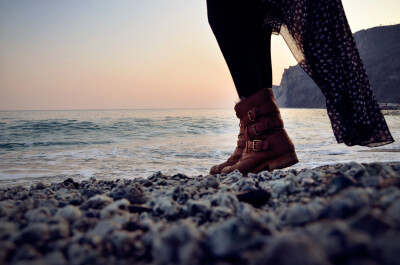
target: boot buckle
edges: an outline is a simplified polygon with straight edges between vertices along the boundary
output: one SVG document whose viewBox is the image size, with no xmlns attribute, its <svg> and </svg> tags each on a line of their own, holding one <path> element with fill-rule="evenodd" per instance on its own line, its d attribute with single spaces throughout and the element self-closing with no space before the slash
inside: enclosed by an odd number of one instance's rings
<svg viewBox="0 0 400 265">
<path fill-rule="evenodd" d="M 248 117 L 250 121 L 251 122 L 255 121 L 256 116 L 256 112 L 255 109 L 251 109 L 253 110 L 248 111 Z"/>
<path fill-rule="evenodd" d="M 262 150 L 257 148 L 257 143 L 259 142 L 261 144 L 260 149 L 262 146 L 261 142 L 262 144 L 262 141 L 260 140 L 253 140 L 253 149 L 252 147 L 253 151 L 257 152 Z"/>
</svg>

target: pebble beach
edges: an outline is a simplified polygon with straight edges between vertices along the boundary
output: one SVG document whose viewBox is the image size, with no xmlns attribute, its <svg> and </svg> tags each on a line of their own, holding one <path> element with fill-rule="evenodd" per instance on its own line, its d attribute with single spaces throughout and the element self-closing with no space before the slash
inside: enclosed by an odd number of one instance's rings
<svg viewBox="0 0 400 265">
<path fill-rule="evenodd" d="M 338 264 L 355 265 L 400 264 L 400 179 L 400 162 L 386 163 L 350 163 L 322 166 L 311 169 L 266 171 L 244 177 L 238 171 L 229 174 L 199 176 L 193 177 L 180 174 L 168 176 L 158 172 L 148 178 L 97 180 L 93 177 L 87 180 L 77 181 L 71 178 L 55 183 L 39 182 L 29 187 L 25 186 L 4 187 L 0 189 L 0 264 L 223 264 L 314 264 L 329 265 Z"/>
</svg>

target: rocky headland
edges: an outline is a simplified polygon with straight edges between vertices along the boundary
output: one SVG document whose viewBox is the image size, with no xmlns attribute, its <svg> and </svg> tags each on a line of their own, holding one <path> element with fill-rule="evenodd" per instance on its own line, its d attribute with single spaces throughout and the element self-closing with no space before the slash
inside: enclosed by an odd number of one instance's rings
<svg viewBox="0 0 400 265">
<path fill-rule="evenodd" d="M 243 177 L 238 171 L 226 175 L 189 177 L 182 174 L 166 176 L 159 172 L 147 178 L 108 180 L 110 181 L 91 179 L 77 182 L 70 178 L 60 183 L 38 183 L 30 187 L 19 186 L 0 189 L 0 264 L 7 264 L 248 264 L 309 264 L 329 265 L 338 264 L 357 265 L 400 264 L 400 163 L 381 163 L 361 164 L 354 162 L 320 167 L 315 169 L 267 171 Z"/>
</svg>

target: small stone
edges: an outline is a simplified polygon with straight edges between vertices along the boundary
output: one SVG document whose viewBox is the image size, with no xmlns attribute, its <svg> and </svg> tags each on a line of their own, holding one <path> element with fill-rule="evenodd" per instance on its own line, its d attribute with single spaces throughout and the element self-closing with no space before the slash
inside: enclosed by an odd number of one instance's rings
<svg viewBox="0 0 400 265">
<path fill-rule="evenodd" d="M 227 184 L 231 184 L 236 182 L 240 180 L 243 176 L 238 170 L 236 170 L 232 172 L 227 175 L 222 181 L 222 183 Z"/>
<path fill-rule="evenodd" d="M 16 239 L 16 243 L 21 245 L 24 244 L 30 244 L 39 248 L 43 246 L 51 236 L 50 229 L 48 225 L 44 223 L 33 223 L 28 225 L 28 226 L 21 230 Z"/>
<path fill-rule="evenodd" d="M 19 261 L 30 261 L 41 258 L 42 256 L 35 248 L 30 245 L 26 244 L 24 244 L 18 248 L 15 254 L 12 259 L 12 263 L 15 263 Z"/>
<path fill-rule="evenodd" d="M 369 175 L 365 167 L 362 165 L 356 162 L 351 162 L 342 166 L 339 170 L 342 173 L 347 176 L 354 177 L 352 178 L 358 179 L 362 177 L 367 176 Z"/>
<path fill-rule="evenodd" d="M 148 212 L 152 212 L 152 208 L 145 205 L 133 204 L 129 206 L 128 205 L 128 209 L 130 213 L 137 213 Z"/>
<path fill-rule="evenodd" d="M 12 215 L 12 212 L 13 214 L 15 208 L 14 204 L 10 201 L 0 201 L 0 217 L 4 217 Z"/>
<path fill-rule="evenodd" d="M 352 177 L 344 175 L 340 173 L 337 174 L 337 175 L 332 178 L 328 186 L 329 186 L 328 193 L 331 194 L 335 194 L 339 192 L 348 187 L 353 186 L 357 183 L 355 181 Z"/>
<path fill-rule="evenodd" d="M 400 264 L 400 243 L 399 245 L 400 239 L 400 232 L 395 230 L 388 230 L 385 234 L 381 235 L 374 239 L 374 246 L 376 250 L 378 257 L 379 264 L 388 265 Z"/>
<path fill-rule="evenodd" d="M 166 180 L 165 179 L 161 179 L 157 181 L 156 184 L 162 186 L 166 186 L 168 184 Z"/>
<path fill-rule="evenodd" d="M 396 228 L 400 228 L 400 199 L 399 199 L 393 203 L 386 211 L 386 215 L 390 218 L 393 223 L 393 226 Z"/>
<path fill-rule="evenodd" d="M 208 175 L 204 181 L 203 180 L 203 184 L 202 182 L 204 188 L 207 189 L 209 188 L 218 189 L 219 185 L 219 183 L 216 178 L 212 175 Z"/>
<path fill-rule="evenodd" d="M 93 229 L 89 231 L 89 234 L 92 235 L 101 236 L 99 237 L 104 238 L 116 231 L 120 230 L 122 227 L 123 226 L 119 223 L 112 220 L 101 220 L 103 221 L 99 221 Z"/>
<path fill-rule="evenodd" d="M 125 199 L 121 199 L 123 200 L 119 200 L 107 206 L 101 210 L 100 217 L 102 220 L 111 218 L 115 216 L 129 216 L 128 208 L 130 205 L 129 201 Z"/>
<path fill-rule="evenodd" d="M 69 221 L 68 222 L 72 223 L 82 217 L 82 213 L 80 209 L 75 206 L 71 205 L 69 205 L 65 207 L 58 210 L 56 214 L 56 216 L 59 216 L 64 218 Z"/>
<path fill-rule="evenodd" d="M 240 192 L 253 191 L 258 189 L 255 182 L 252 178 L 241 178 L 236 182 L 232 184 L 231 183 L 231 188 L 239 191 Z"/>
<path fill-rule="evenodd" d="M 303 234 L 287 233 L 269 240 L 262 251 L 256 254 L 252 263 L 254 265 L 273 264 L 292 265 L 296 264 L 319 265 L 328 265 L 332 264 L 328 260 L 323 250 L 308 237 Z"/>
<path fill-rule="evenodd" d="M 287 181 L 283 180 L 278 180 L 276 181 L 272 181 L 270 184 L 271 189 L 273 198 L 277 198 L 284 195 L 288 195 L 287 194 L 289 190 L 289 184 Z"/>
<path fill-rule="evenodd" d="M 370 177 L 363 177 L 361 180 L 363 186 L 366 187 L 378 187 L 380 182 L 380 177 L 374 176 Z"/>
<path fill-rule="evenodd" d="M 36 187 L 35 185 L 36 190 L 41 190 L 46 188 L 46 185 L 44 183 L 40 182 L 36 184 Z"/>
<path fill-rule="evenodd" d="M 200 261 L 203 256 L 203 253 L 201 245 L 201 237 L 199 231 L 192 221 L 186 220 L 173 225 L 167 230 L 163 231 L 160 235 L 155 238 L 152 252 L 152 256 L 154 260 L 154 264 L 200 264 Z"/>
<path fill-rule="evenodd" d="M 11 238 L 14 233 L 18 231 L 18 229 L 17 225 L 11 222 L 1 221 L 0 222 L 0 242 L 5 241 L 11 239 Z"/>
<path fill-rule="evenodd" d="M 29 222 L 47 222 L 47 220 L 53 216 L 52 209 L 53 208 L 45 207 L 40 207 L 35 209 L 29 210 L 27 211 L 24 216 Z"/>
<path fill-rule="evenodd" d="M 45 263 L 53 265 L 67 265 L 68 263 L 65 257 L 61 251 L 54 251 L 49 253 L 44 257 L 44 259 Z"/>
<path fill-rule="evenodd" d="M 180 209 L 177 203 L 174 201 L 169 197 L 159 197 L 154 201 L 153 212 L 153 213 L 157 215 L 162 216 L 168 219 L 174 219 L 179 216 Z"/>
<path fill-rule="evenodd" d="M 191 216 L 201 215 L 201 216 L 205 217 L 206 215 L 210 210 L 211 205 L 209 201 L 207 200 L 188 200 L 186 204 L 187 208 L 188 211 Z"/>
<path fill-rule="evenodd" d="M 99 254 L 95 251 L 93 249 L 89 244 L 73 244 L 68 247 L 67 256 L 68 254 L 68 260 L 70 264 L 96 264 L 96 257 Z"/>
<path fill-rule="evenodd" d="M 113 251 L 116 257 L 118 258 L 131 257 L 135 255 L 135 252 L 140 255 L 144 252 L 144 247 L 141 242 L 142 232 L 140 231 L 133 232 L 121 231 L 116 231 L 109 236 L 109 240 L 113 247 Z"/>
<path fill-rule="evenodd" d="M 294 225 L 302 225 L 312 221 L 314 219 L 313 214 L 307 206 L 300 204 L 293 204 L 284 214 L 282 217 L 284 222 L 287 224 Z"/>
<path fill-rule="evenodd" d="M 81 206 L 82 209 L 87 209 L 91 208 L 96 209 L 101 209 L 110 204 L 113 202 L 113 199 L 105 195 L 96 195 L 92 197 Z"/>
<path fill-rule="evenodd" d="M 254 206 L 255 207 L 260 207 L 264 205 L 268 202 L 271 197 L 270 193 L 262 189 L 257 189 L 259 190 L 254 190 L 241 192 L 237 194 L 236 195 L 239 201 L 248 203 Z"/>
</svg>

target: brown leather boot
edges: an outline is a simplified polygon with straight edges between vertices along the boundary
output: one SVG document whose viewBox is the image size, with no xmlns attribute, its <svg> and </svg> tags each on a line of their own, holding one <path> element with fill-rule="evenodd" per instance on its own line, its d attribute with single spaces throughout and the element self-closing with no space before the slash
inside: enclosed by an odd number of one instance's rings
<svg viewBox="0 0 400 265">
<path fill-rule="evenodd" d="M 210 170 L 210 174 L 220 174 L 223 168 L 228 166 L 232 166 L 233 165 L 240 160 L 241 156 L 246 144 L 246 137 L 244 129 L 244 128 L 240 123 L 240 130 L 238 136 L 237 146 L 235 150 L 232 155 L 228 158 L 228 160 L 223 163 L 219 165 L 214 165 Z"/>
<path fill-rule="evenodd" d="M 271 171 L 277 169 L 288 167 L 297 163 L 298 159 L 296 155 L 294 145 L 283 127 L 283 122 L 271 88 L 267 88 L 260 91 L 248 98 L 238 103 L 235 107 L 236 114 L 240 121 L 245 132 L 246 140 L 246 145 L 239 161 L 233 165 L 223 168 L 221 173 L 229 173 L 237 169 L 246 176 L 248 172 L 255 173 L 265 170 Z"/>
</svg>

